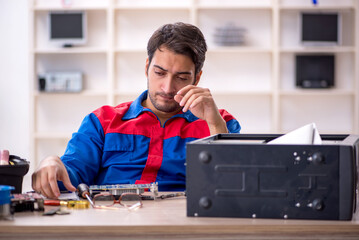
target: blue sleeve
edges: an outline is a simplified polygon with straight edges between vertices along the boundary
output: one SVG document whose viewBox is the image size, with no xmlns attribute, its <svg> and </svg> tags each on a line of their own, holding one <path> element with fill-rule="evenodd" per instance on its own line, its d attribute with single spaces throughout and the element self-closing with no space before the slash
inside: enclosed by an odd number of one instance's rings
<svg viewBox="0 0 359 240">
<path fill-rule="evenodd" d="M 229 120 L 226 124 L 227 124 L 227 128 L 230 134 L 231 133 L 240 133 L 241 127 L 239 123 L 236 119 L 232 118 L 234 119 Z"/>
<path fill-rule="evenodd" d="M 65 153 L 61 158 L 68 172 L 72 184 L 76 187 L 81 183 L 85 183 L 93 186 L 95 177 L 96 177 L 100 169 L 103 150 L 104 138 L 104 134 L 102 126 L 95 114 L 91 113 L 85 117 L 78 131 L 72 135 L 71 139 L 68 143 Z M 65 190 L 65 188 L 61 182 L 58 183 L 61 190 Z"/>
</svg>

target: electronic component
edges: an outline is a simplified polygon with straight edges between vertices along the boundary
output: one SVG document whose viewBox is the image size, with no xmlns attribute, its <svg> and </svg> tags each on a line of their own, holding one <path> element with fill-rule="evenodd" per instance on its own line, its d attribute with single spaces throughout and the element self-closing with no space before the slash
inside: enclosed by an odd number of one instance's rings
<svg viewBox="0 0 359 240">
<path fill-rule="evenodd" d="M 303 12 L 300 14 L 300 18 L 301 42 L 305 45 L 309 45 L 330 46 L 337 45 L 341 43 L 341 30 L 342 26 L 341 22 L 341 14 L 337 12 Z"/>
<path fill-rule="evenodd" d="M 304 88 L 329 88 L 334 86 L 335 78 L 335 55 L 329 54 L 324 55 L 296 55 L 296 86 Z"/>
<path fill-rule="evenodd" d="M 186 196 L 186 193 L 184 192 L 178 192 L 180 193 L 175 193 L 165 194 L 158 197 L 158 198 L 163 199 L 171 198 L 175 197 Z"/>
<path fill-rule="evenodd" d="M 83 77 L 81 72 L 77 71 L 70 71 L 66 72 L 48 72 L 42 75 L 39 75 L 39 89 L 40 91 L 51 92 L 80 92 L 83 88 Z"/>
<path fill-rule="evenodd" d="M 105 185 L 91 185 L 89 188 L 91 196 L 93 196 L 99 193 L 104 192 L 109 192 L 113 195 L 115 196 L 119 196 L 123 193 L 129 193 L 127 192 L 141 194 L 145 192 L 146 188 L 147 189 L 152 193 L 155 198 L 158 196 L 158 183 L 152 183 L 150 184 L 125 184 Z"/>
<path fill-rule="evenodd" d="M 29 193 L 21 194 L 12 194 L 11 205 L 12 208 L 14 212 L 35 211 L 44 211 L 44 200 L 40 194 L 33 192 Z"/>
<path fill-rule="evenodd" d="M 75 45 L 82 45 L 86 44 L 87 40 L 87 15 L 85 11 L 52 11 L 48 13 L 48 26 L 49 38 L 50 42 L 57 45 L 61 45 L 64 47 L 71 47 Z"/>
<path fill-rule="evenodd" d="M 359 159 L 359 136 L 346 134 L 340 135 L 320 135 L 323 142 L 322 144 L 266 144 L 270 141 L 282 135 L 276 134 L 219 134 L 206 138 L 197 140 L 187 144 L 187 173 L 186 177 L 187 209 L 187 216 L 210 217 L 274 218 L 291 219 L 351 220 L 356 207 L 357 169 L 356 163 Z M 251 143 L 247 140 L 263 140 L 259 143 Z"/>
<path fill-rule="evenodd" d="M 222 46 L 237 46 L 244 45 L 245 41 L 245 35 L 246 31 L 244 28 L 238 27 L 233 23 L 229 23 L 224 26 L 217 28 L 216 29 L 214 36 L 214 40 L 217 45 Z"/>
</svg>

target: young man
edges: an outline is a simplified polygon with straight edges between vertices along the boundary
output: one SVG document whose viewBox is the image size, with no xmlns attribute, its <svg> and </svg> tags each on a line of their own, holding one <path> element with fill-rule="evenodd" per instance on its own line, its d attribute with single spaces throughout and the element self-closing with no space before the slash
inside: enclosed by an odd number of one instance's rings
<svg viewBox="0 0 359 240">
<path fill-rule="evenodd" d="M 62 158 L 51 156 L 43 160 L 32 176 L 32 186 L 34 190 L 50 198 L 57 198 L 60 193 L 58 184 L 70 191 L 75 191 L 78 184 L 85 183 L 89 185 L 98 184 L 158 183 L 160 191 L 176 191 L 185 189 L 185 147 L 187 142 L 214 134 L 231 132 L 237 134 L 240 130 L 240 125 L 234 117 L 224 110 L 218 110 L 209 90 L 197 86 L 201 77 L 203 65 L 207 48 L 205 40 L 200 30 L 192 25 L 181 23 L 163 25 L 150 38 L 147 48 L 148 55 L 145 72 L 148 84 L 148 90 L 144 92 L 134 101 L 121 104 L 115 107 L 103 106 L 85 117 L 78 131 L 74 133 Z"/>
</svg>

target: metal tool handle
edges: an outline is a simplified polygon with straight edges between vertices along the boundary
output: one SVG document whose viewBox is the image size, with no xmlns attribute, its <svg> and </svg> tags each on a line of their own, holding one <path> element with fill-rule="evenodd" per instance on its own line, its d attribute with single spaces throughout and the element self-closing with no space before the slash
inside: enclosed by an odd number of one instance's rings
<svg viewBox="0 0 359 240">
<path fill-rule="evenodd" d="M 94 205 L 92 199 L 90 197 L 89 189 L 88 185 L 87 185 L 83 183 L 82 183 L 80 184 L 79 184 L 77 188 L 78 196 L 79 196 L 88 200 L 93 207 L 94 207 Z"/>
</svg>

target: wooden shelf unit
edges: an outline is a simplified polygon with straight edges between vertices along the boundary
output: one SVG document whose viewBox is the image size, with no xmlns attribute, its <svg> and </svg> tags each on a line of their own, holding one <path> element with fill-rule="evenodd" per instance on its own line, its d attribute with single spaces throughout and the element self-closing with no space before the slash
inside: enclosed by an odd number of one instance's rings
<svg viewBox="0 0 359 240">
<path fill-rule="evenodd" d="M 240 121 L 243 133 L 285 133 L 307 123 L 315 122 L 321 133 L 359 134 L 359 30 L 358 3 L 354 0 L 321 0 L 316 7 L 308 1 L 294 0 L 171 0 L 73 0 L 71 6 L 62 6 L 61 0 L 32 0 L 30 4 L 30 75 L 30 108 L 33 115 L 30 126 L 30 130 L 32 158 L 36 163 L 48 154 L 62 155 L 64 151 L 63 140 L 71 138 L 71 133 L 77 130 L 84 116 L 102 105 L 116 105 L 124 101 L 134 100 L 147 86 L 144 70 L 146 56 L 146 44 L 153 31 L 165 23 L 183 21 L 197 25 L 204 32 L 209 48 L 200 85 L 210 88 L 216 100 L 218 107 L 227 109 Z M 316 46 L 301 46 L 299 39 L 298 19 L 300 11 L 326 12 L 342 12 L 345 16 L 343 30 L 343 43 L 339 46 L 324 47 Z M 47 15 L 49 11 L 60 11 L 81 10 L 88 12 L 88 43 L 84 46 L 65 49 L 53 45 L 48 41 L 47 30 Z M 330 53 L 336 55 L 336 86 L 332 89 L 298 89 L 295 85 L 295 54 Z M 83 92 L 76 94 L 57 94 L 38 92 L 37 75 L 52 70 L 62 70 L 77 69 L 84 73 L 85 86 Z M 230 22 L 246 29 L 246 40 L 244 46 L 224 47 L 216 45 L 213 38 L 214 30 Z"/>
</svg>

